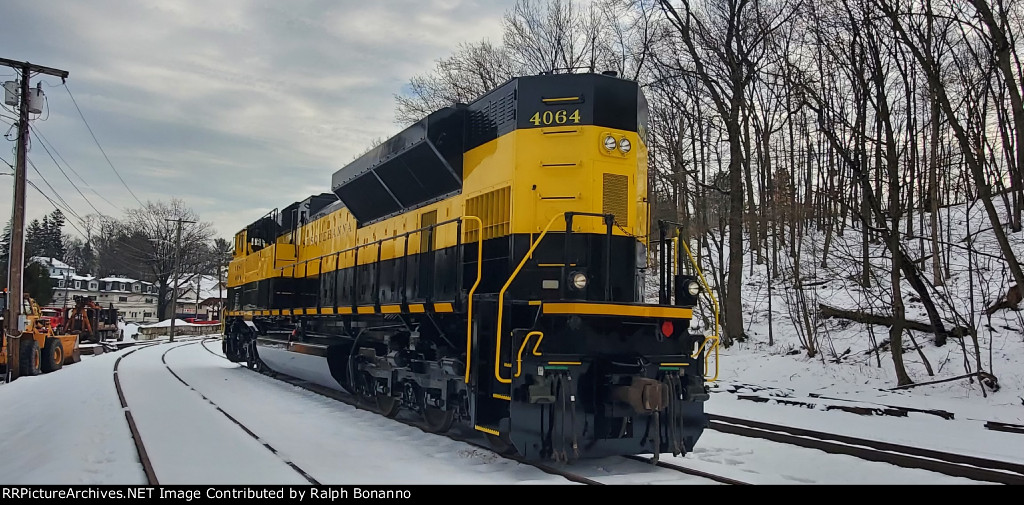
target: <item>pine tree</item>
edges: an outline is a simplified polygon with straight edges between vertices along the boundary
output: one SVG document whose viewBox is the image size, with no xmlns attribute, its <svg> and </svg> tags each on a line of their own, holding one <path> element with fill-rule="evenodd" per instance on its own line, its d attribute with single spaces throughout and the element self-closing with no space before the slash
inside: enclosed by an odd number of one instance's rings
<svg viewBox="0 0 1024 505">
<path fill-rule="evenodd" d="M 47 305 L 53 300 L 53 285 L 49 275 L 49 271 L 43 264 L 36 262 L 32 262 L 25 268 L 24 279 L 24 283 L 25 293 L 29 294 L 41 307 Z"/>
<path fill-rule="evenodd" d="M 9 220 L 4 228 L 2 238 L 0 238 L 0 286 L 7 286 L 9 258 L 10 252 L 10 240 L 12 232 L 12 220 Z"/>
<path fill-rule="evenodd" d="M 82 275 L 93 273 L 93 266 L 95 262 L 95 254 L 91 245 L 87 240 L 83 245 L 80 251 L 80 260 L 82 267 Z"/>
<path fill-rule="evenodd" d="M 49 216 L 48 224 L 46 222 L 45 235 L 46 239 L 44 245 L 45 256 L 65 261 L 66 257 L 66 250 L 64 242 L 62 229 L 66 220 L 63 214 L 59 209 L 55 209 Z"/>
<path fill-rule="evenodd" d="M 26 260 L 36 256 L 41 256 L 45 255 L 44 247 L 45 241 L 45 228 L 49 221 L 48 216 L 44 216 L 42 224 L 38 219 L 31 220 L 27 228 L 25 234 L 25 247 L 24 251 Z"/>
</svg>

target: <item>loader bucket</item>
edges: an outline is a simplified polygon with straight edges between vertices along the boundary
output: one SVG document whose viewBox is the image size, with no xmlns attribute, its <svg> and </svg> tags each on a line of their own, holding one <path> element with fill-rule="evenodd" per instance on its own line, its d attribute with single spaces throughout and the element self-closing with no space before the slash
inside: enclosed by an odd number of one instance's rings
<svg viewBox="0 0 1024 505">
<path fill-rule="evenodd" d="M 58 335 L 56 336 L 61 342 L 64 353 L 64 364 L 69 364 L 76 363 L 81 361 L 81 354 L 79 346 L 78 335 Z"/>
</svg>

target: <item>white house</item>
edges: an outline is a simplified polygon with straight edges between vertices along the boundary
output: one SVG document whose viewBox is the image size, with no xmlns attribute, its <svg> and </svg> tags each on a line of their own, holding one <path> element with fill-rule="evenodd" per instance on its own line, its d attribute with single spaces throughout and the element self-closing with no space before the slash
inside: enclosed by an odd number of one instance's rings
<svg viewBox="0 0 1024 505">
<path fill-rule="evenodd" d="M 91 298 L 100 305 L 106 307 L 112 306 L 118 309 L 119 315 L 127 322 L 146 323 L 158 321 L 156 312 L 157 304 L 156 288 L 152 283 L 128 278 L 115 276 L 99 279 L 90 275 L 78 275 L 74 268 L 56 259 L 44 257 L 33 257 L 30 261 L 38 262 L 48 268 L 54 288 L 54 296 L 51 307 L 72 307 L 76 296 Z"/>
<path fill-rule="evenodd" d="M 218 280 L 216 276 L 199 274 L 187 274 L 181 276 L 176 284 L 179 286 L 177 302 L 175 312 L 178 318 L 184 319 L 193 318 L 203 321 L 220 320 L 220 312 L 227 295 L 227 289 L 225 280 Z M 170 284 L 175 284 L 172 279 Z"/>
</svg>

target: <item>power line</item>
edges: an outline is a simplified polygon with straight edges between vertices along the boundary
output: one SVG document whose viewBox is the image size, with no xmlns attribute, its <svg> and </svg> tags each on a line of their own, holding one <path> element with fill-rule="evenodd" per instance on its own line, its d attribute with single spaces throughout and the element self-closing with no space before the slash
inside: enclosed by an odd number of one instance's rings
<svg viewBox="0 0 1024 505">
<path fill-rule="evenodd" d="M 78 186 L 73 182 L 51 153 L 45 144 L 41 140 L 40 144 L 62 174 L 76 191 L 97 214 L 103 215 L 82 192 Z M 34 129 L 31 129 L 32 133 L 34 133 Z"/>
<path fill-rule="evenodd" d="M 44 145 L 44 150 L 47 143 L 53 152 L 64 164 L 70 170 L 79 178 L 86 187 L 99 197 L 116 209 L 120 211 L 123 208 L 117 206 L 93 188 L 61 155 L 54 145 L 43 134 L 38 126 L 31 131 L 39 136 L 41 141 Z"/>
<path fill-rule="evenodd" d="M 114 166 L 100 144 L 94 133 L 68 87 L 67 87 L 65 82 L 64 87 L 67 91 L 81 118 L 82 118 L 94 141 L 98 147 L 109 165 L 122 183 L 134 199 L 138 202 L 140 206 L 145 207 L 145 205 L 141 201 L 134 193 Z"/>
<path fill-rule="evenodd" d="M 76 218 L 84 224 L 84 220 L 71 207 L 60 195 L 52 186 L 48 181 L 41 173 L 31 160 L 29 158 L 28 164 L 32 167 L 47 186 L 53 192 L 55 197 L 65 205 L 66 209 L 70 215 Z"/>
<path fill-rule="evenodd" d="M 64 212 L 64 209 L 62 209 L 39 188 L 35 184 L 33 181 L 26 179 L 26 182 L 35 189 L 57 210 Z M 65 222 L 72 226 L 77 231 L 84 236 L 86 235 L 71 221 L 69 220 Z M 5 176 L 12 176 L 15 174 L 12 172 L 2 172 L 0 175 Z M 0 157 L 0 161 L 7 162 Z"/>
<path fill-rule="evenodd" d="M 53 205 L 55 209 L 60 210 L 56 204 L 33 182 L 30 180 L 26 180 L 27 183 L 34 188 L 48 201 Z M 86 235 L 82 230 L 77 227 L 71 220 L 66 221 L 66 223 L 72 226 L 81 236 L 85 237 Z"/>
</svg>

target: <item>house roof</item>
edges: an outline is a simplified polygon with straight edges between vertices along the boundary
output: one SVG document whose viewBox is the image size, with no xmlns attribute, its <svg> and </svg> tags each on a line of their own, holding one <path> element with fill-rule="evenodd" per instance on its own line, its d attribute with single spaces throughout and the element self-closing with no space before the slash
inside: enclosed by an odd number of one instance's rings
<svg viewBox="0 0 1024 505">
<path fill-rule="evenodd" d="M 48 257 L 37 256 L 30 258 L 29 262 L 37 262 L 49 267 L 57 268 L 72 269 L 72 267 L 60 260 L 54 258 Z"/>
<path fill-rule="evenodd" d="M 181 297 L 195 304 L 195 296 L 198 288 L 198 296 L 201 301 L 212 298 L 217 299 L 226 296 L 227 290 L 226 285 L 220 286 L 224 283 L 218 281 L 217 276 L 197 274 L 188 274 L 180 276 L 179 287 L 183 292 L 189 292 L 190 296 Z M 173 279 L 168 282 L 174 285 Z"/>
</svg>

